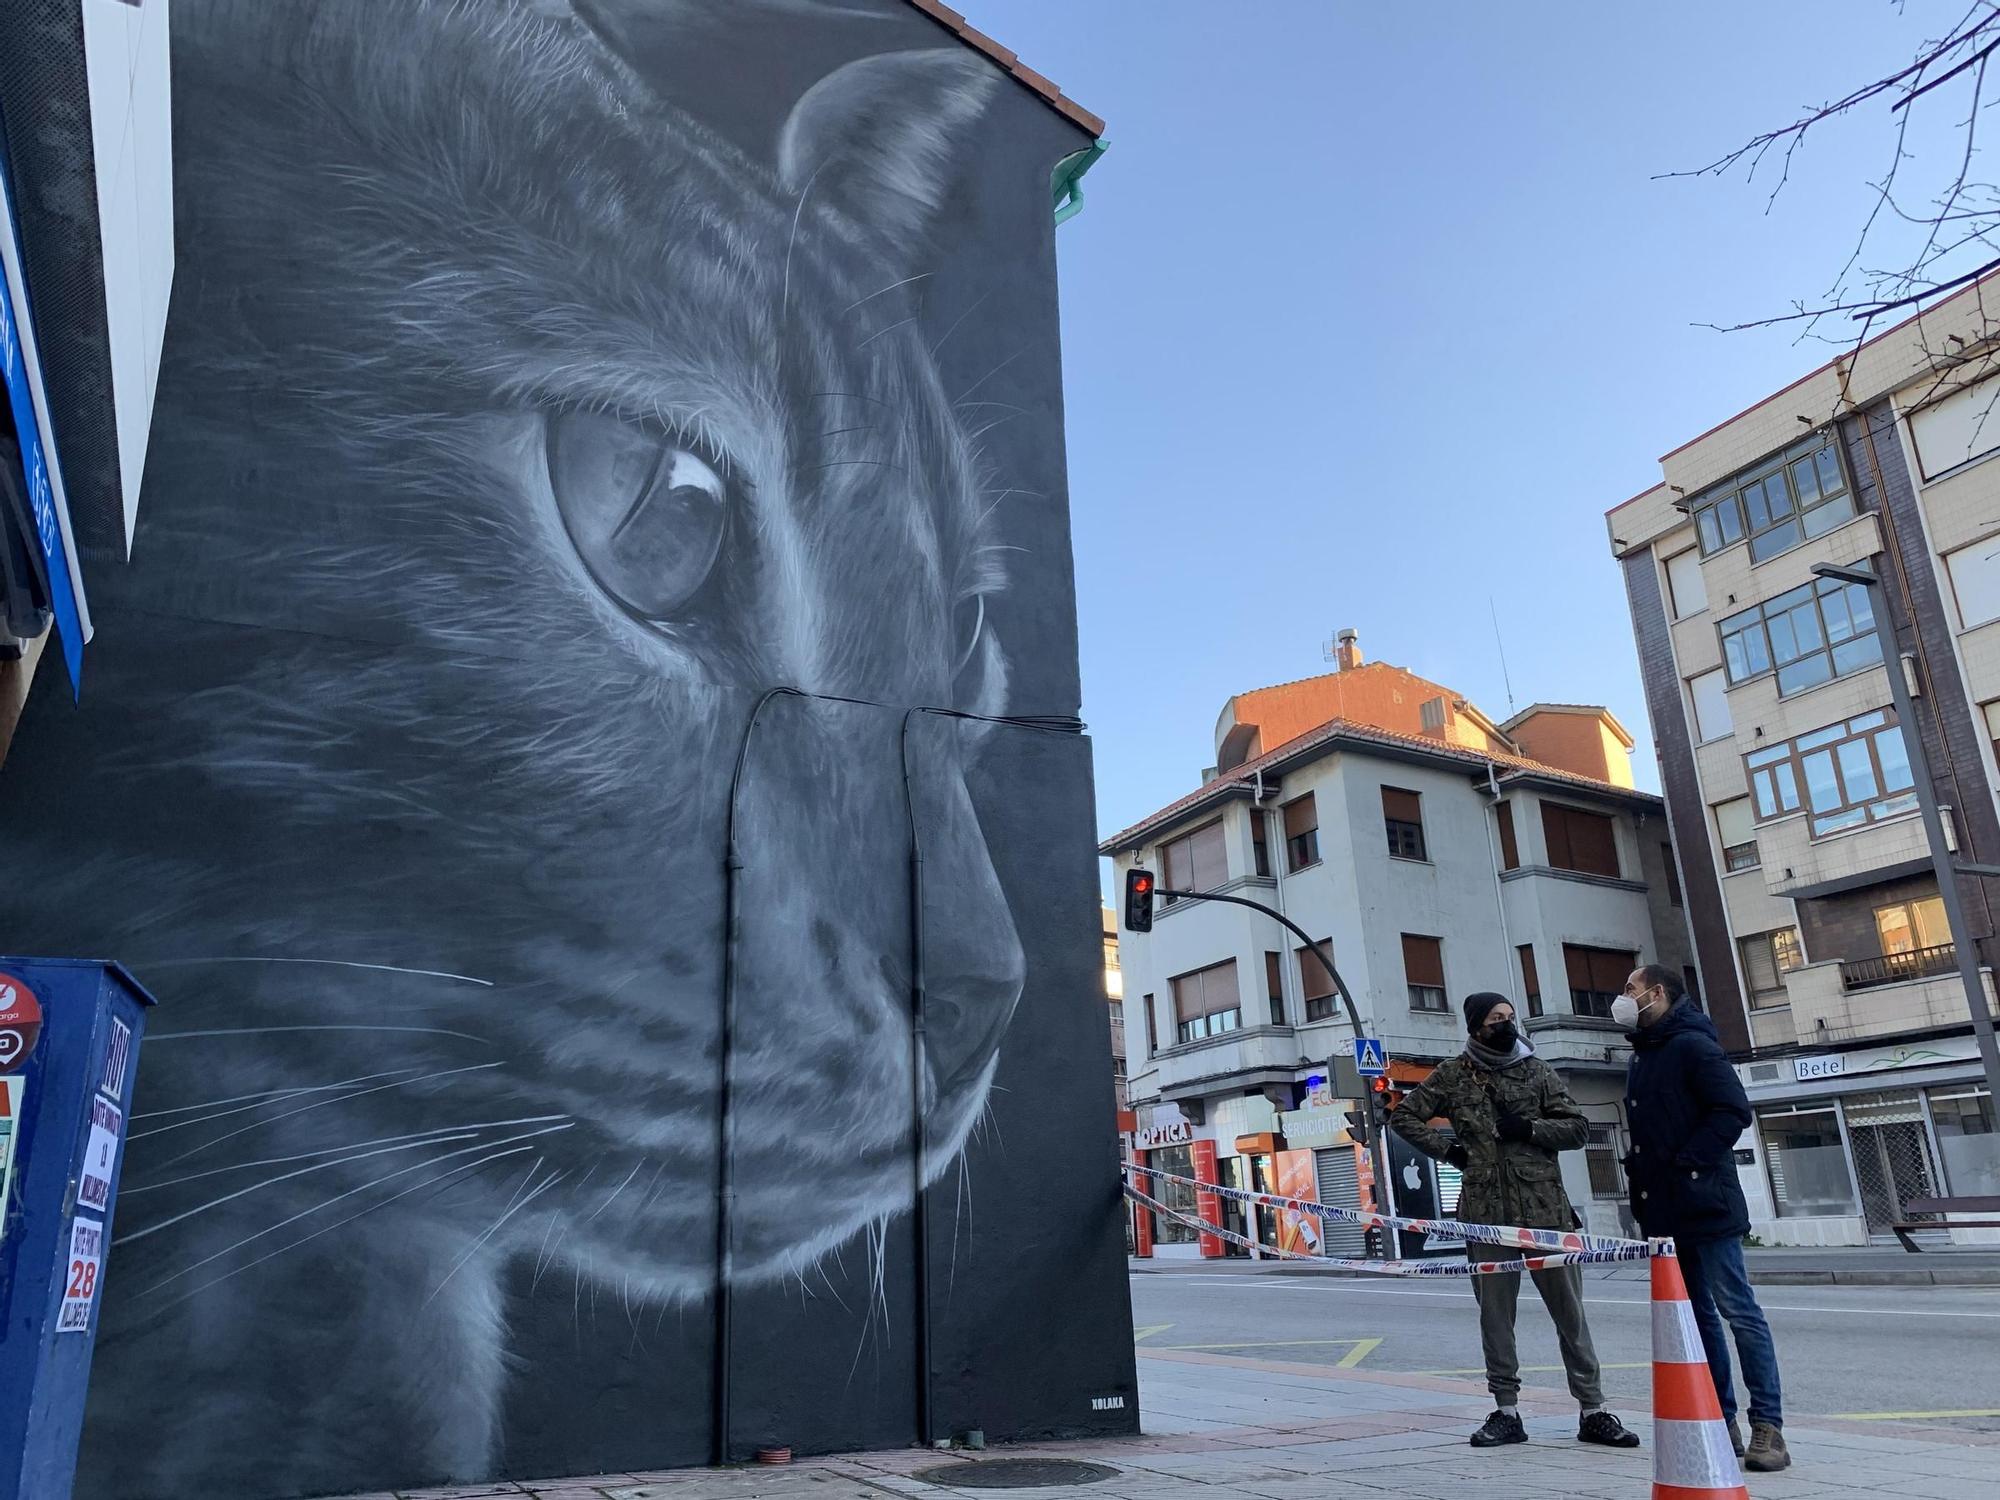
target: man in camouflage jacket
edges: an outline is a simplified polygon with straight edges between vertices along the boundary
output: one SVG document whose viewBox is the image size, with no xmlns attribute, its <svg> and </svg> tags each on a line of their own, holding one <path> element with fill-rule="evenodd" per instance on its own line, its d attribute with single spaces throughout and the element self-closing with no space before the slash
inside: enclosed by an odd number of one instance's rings
<svg viewBox="0 0 2000 1500">
<path fill-rule="evenodd" d="M 1584 1146 L 1589 1125 L 1552 1068 L 1538 1057 L 1516 1028 L 1513 1007 L 1505 997 L 1488 992 L 1471 995 L 1463 1002 L 1469 1035 L 1466 1051 L 1444 1062 L 1407 1094 L 1390 1119 L 1394 1130 L 1424 1154 L 1453 1163 L 1464 1175 L 1455 1218 L 1470 1223 L 1567 1230 L 1580 1224 L 1563 1186 L 1557 1153 Z M 1570 1389 L 1581 1407 L 1578 1441 L 1614 1447 L 1637 1447 L 1639 1440 L 1604 1408 L 1600 1372 L 1583 1309 L 1581 1267 L 1568 1265 L 1530 1273 L 1556 1327 Z M 1521 1385 L 1515 1331 L 1520 1273 L 1506 1272 L 1471 1277 L 1478 1304 L 1487 1378 L 1497 1409 L 1470 1441 L 1481 1448 L 1528 1441 L 1517 1405 Z M 1468 1243 L 1470 1259 L 1508 1259 L 1537 1253 Z M 1451 1138 L 1430 1123 L 1436 1117 L 1450 1120 Z"/>
</svg>

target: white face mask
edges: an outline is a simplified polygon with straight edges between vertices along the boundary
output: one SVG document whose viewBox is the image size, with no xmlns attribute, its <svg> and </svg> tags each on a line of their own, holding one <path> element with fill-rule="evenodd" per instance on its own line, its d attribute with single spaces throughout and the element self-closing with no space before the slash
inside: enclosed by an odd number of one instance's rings
<svg viewBox="0 0 2000 1500">
<path fill-rule="evenodd" d="M 1622 1028 L 1629 1031 L 1638 1028 L 1640 1013 L 1639 1003 L 1631 997 L 1621 995 L 1613 999 L 1611 1006 L 1611 1018 Z"/>
</svg>

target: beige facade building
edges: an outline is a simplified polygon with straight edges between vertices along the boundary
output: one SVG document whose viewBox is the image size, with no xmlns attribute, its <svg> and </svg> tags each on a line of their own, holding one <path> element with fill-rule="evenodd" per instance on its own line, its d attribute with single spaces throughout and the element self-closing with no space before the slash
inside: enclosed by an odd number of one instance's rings
<svg viewBox="0 0 2000 1500">
<path fill-rule="evenodd" d="M 1737 1155 L 1759 1237 L 1778 1244 L 1857 1243 L 1885 1238 L 1911 1198 L 2000 1194 L 2000 1144 L 1917 801 L 1905 734 L 1919 735 L 1958 860 L 2000 864 L 2000 462 L 2000 347 L 1981 310 L 1977 287 L 1876 338 L 1665 456 L 1660 484 L 1608 512 L 1609 537 L 1625 577 L 1706 1000 L 1759 1112 Z M 1960 885 L 1990 1004 L 2000 881 L 1963 876 Z M 1902 659 L 1917 722 L 1898 724 L 1882 656 L 1884 639 Z M 1867 566 L 1882 580 L 1879 591 L 1815 575 L 1818 564 Z"/>
<path fill-rule="evenodd" d="M 1330 947 L 1369 1034 L 1386 1043 L 1392 1078 L 1408 1086 L 1465 1044 L 1460 1002 L 1479 989 L 1508 994 L 1539 1053 L 1561 1072 L 1593 1123 L 1590 1148 L 1563 1158 L 1570 1191 L 1594 1231 L 1624 1230 L 1623 1042 L 1609 1007 L 1638 961 L 1692 964 L 1661 799 L 1633 788 L 1630 734 L 1602 707 L 1539 704 L 1500 724 L 1452 690 L 1394 665 L 1362 662 L 1358 638 L 1345 633 L 1337 672 L 1234 696 L 1215 729 L 1216 761 L 1193 792 L 1102 842 L 1121 889 L 1127 869 L 1150 868 L 1164 889 L 1241 896 L 1280 910 Z M 1331 1059 L 1351 1050 L 1353 1031 L 1320 959 L 1267 914 L 1213 901 L 1162 899 L 1150 934 L 1123 933 L 1121 959 L 1135 1147 L 1160 1168 L 1249 1188 L 1284 1180 L 1350 1207 L 1364 1188 L 1344 1112 L 1361 1101 L 1333 1097 Z M 1391 1143 L 1396 1194 L 1416 1212 L 1451 1207 L 1457 1178 Z M 1277 1225 L 1249 1221 L 1227 1200 L 1221 1211 L 1250 1237 L 1274 1244 Z M 1194 1253 L 1193 1235 L 1164 1224 L 1156 1237 L 1162 1253 Z M 1325 1242 L 1336 1253 L 1360 1252 L 1359 1236 L 1329 1222 Z"/>
</svg>

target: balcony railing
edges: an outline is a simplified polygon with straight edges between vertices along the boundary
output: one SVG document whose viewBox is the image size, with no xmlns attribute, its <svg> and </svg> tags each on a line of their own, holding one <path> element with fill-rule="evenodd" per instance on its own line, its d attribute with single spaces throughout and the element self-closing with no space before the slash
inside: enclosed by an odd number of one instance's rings
<svg viewBox="0 0 2000 1500">
<path fill-rule="evenodd" d="M 1911 982 L 1955 973 L 1957 964 L 1955 944 L 1938 946 L 1895 953 L 1876 958 L 1846 961 L 1841 962 L 1843 988 L 1850 991 Z"/>
</svg>

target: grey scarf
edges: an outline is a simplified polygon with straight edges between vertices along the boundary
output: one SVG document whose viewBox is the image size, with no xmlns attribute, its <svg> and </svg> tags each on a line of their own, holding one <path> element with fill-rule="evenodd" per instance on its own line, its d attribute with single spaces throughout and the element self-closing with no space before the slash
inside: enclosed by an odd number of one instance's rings
<svg viewBox="0 0 2000 1500">
<path fill-rule="evenodd" d="M 1534 1056 L 1534 1050 L 1524 1037 L 1518 1037 L 1510 1050 L 1502 1052 L 1490 1047 L 1474 1036 L 1469 1038 L 1466 1047 L 1466 1055 L 1479 1067 L 1490 1072 L 1496 1072 L 1516 1065 Z"/>
</svg>

